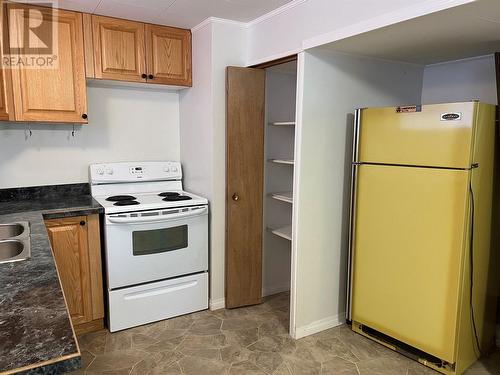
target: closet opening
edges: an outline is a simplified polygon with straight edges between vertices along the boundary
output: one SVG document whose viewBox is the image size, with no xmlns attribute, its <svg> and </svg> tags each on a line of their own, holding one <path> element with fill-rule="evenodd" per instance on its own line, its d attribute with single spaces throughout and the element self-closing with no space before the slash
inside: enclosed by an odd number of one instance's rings
<svg viewBox="0 0 500 375">
<path fill-rule="evenodd" d="M 264 165 L 263 234 L 262 295 L 265 301 L 276 297 L 287 298 L 288 302 L 288 312 L 290 307 L 291 261 L 291 252 L 292 230 L 295 133 L 295 113 L 297 74 L 297 61 L 294 60 L 266 68 L 265 130 L 264 141 Z"/>
<path fill-rule="evenodd" d="M 226 308 L 235 308 L 261 304 L 263 309 L 277 316 L 281 324 L 280 330 L 290 333 L 291 310 L 290 295 L 292 275 L 293 208 L 294 200 L 293 188 L 294 182 L 296 92 L 297 81 L 297 62 L 296 57 L 253 68 L 228 67 L 227 84 L 226 215 Z"/>
</svg>

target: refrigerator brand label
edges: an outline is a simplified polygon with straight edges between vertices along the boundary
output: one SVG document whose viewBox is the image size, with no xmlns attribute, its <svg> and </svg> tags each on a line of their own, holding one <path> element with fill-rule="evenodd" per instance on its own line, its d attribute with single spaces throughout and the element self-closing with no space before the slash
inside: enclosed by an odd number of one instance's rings
<svg viewBox="0 0 500 375">
<path fill-rule="evenodd" d="M 406 113 L 421 112 L 421 106 L 419 105 L 416 105 L 412 106 L 400 106 L 396 107 L 396 113 Z"/>
<path fill-rule="evenodd" d="M 449 113 L 445 113 L 441 114 L 441 121 L 446 121 L 461 120 L 462 116 L 463 115 L 459 112 L 451 112 Z"/>
</svg>

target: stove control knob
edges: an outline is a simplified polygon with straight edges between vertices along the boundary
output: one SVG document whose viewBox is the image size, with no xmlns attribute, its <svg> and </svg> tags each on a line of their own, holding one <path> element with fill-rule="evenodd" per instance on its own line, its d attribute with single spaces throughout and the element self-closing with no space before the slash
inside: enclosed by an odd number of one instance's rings
<svg viewBox="0 0 500 375">
<path fill-rule="evenodd" d="M 97 174 L 102 175 L 104 174 L 104 169 L 102 167 L 98 167 L 96 170 Z"/>
<path fill-rule="evenodd" d="M 177 172 L 178 170 L 179 169 L 175 166 L 174 165 L 171 169 L 172 172 Z"/>
<path fill-rule="evenodd" d="M 113 173 L 113 169 L 112 168 L 108 168 L 107 167 L 106 172 L 108 175 L 112 175 Z"/>
<path fill-rule="evenodd" d="M 170 172 L 170 170 L 169 166 L 165 166 L 163 170 L 165 171 L 163 172 L 168 172 L 166 173 Z"/>
</svg>

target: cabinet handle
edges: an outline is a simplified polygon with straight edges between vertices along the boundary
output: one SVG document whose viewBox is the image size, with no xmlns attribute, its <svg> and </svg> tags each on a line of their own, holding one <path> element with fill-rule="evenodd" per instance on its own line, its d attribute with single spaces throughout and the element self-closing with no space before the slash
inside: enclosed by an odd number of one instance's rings
<svg viewBox="0 0 500 375">
<path fill-rule="evenodd" d="M 148 76 L 144 73 L 140 76 L 144 79 L 148 78 L 146 77 Z"/>
<path fill-rule="evenodd" d="M 85 226 L 86 222 L 82 220 L 82 222 L 81 220 L 79 224 L 82 226 Z"/>
<path fill-rule="evenodd" d="M 83 115 L 82 113 L 82 118 L 85 119 L 89 118 L 88 117 L 88 116 L 85 112 Z"/>
<path fill-rule="evenodd" d="M 239 199 L 239 194 L 238 196 L 235 192 L 232 197 L 233 201 L 238 201 Z"/>
<path fill-rule="evenodd" d="M 153 78 L 154 80 L 154 76 L 151 74 L 149 74 L 148 79 L 152 80 Z"/>
</svg>

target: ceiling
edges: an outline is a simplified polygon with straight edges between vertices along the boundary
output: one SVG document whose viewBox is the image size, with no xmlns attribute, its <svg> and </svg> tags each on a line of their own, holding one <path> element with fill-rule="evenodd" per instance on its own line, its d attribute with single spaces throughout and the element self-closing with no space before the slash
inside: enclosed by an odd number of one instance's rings
<svg viewBox="0 0 500 375">
<path fill-rule="evenodd" d="M 259 17 L 291 1 L 292 0 L 58 0 L 56 5 L 60 8 L 116 17 L 185 28 L 192 28 L 209 17 L 215 17 L 228 19 L 236 21 L 247 22 Z"/>
<path fill-rule="evenodd" d="M 331 43 L 328 48 L 341 52 L 358 55 L 421 64 L 425 65 L 500 52 L 500 0 L 479 0 L 475 2 L 409 20 Z"/>
</svg>

